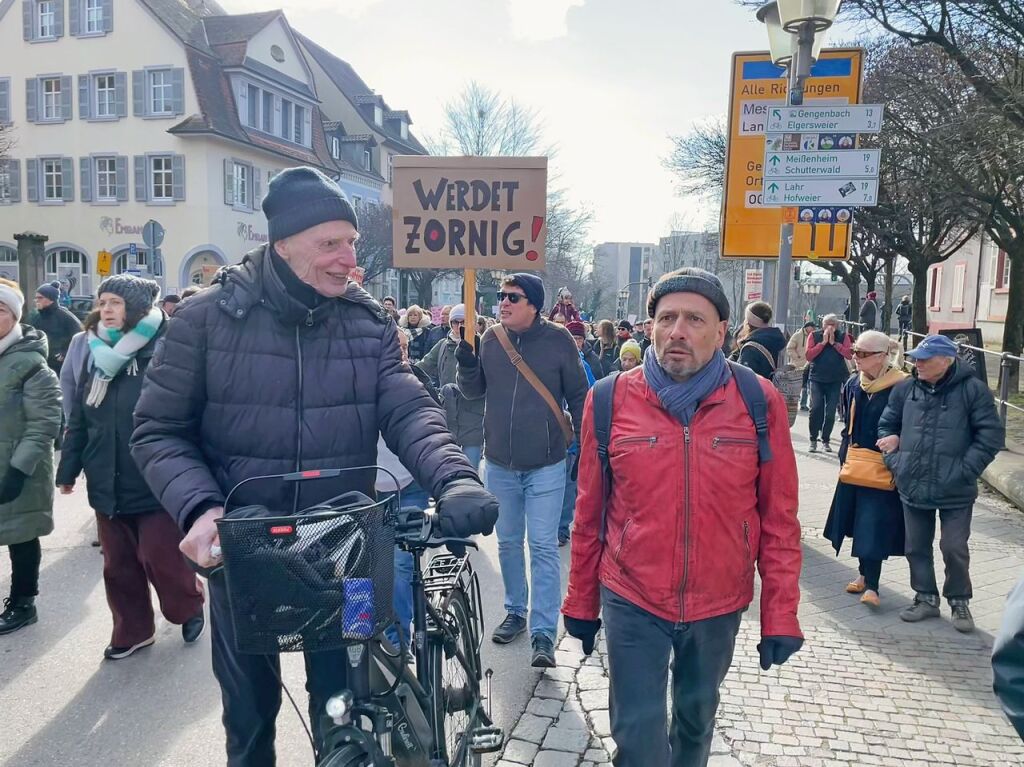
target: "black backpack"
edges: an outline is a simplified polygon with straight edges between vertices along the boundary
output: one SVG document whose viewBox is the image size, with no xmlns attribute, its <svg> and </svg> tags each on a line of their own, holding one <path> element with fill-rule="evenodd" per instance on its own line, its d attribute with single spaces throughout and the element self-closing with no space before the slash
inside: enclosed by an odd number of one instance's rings
<svg viewBox="0 0 1024 767">
<path fill-rule="evenodd" d="M 613 417 L 614 393 L 617 378 L 621 373 L 615 372 L 597 381 L 593 386 L 592 401 L 593 420 L 602 479 L 602 508 L 599 538 L 603 543 L 605 535 L 605 517 L 612 484 L 612 475 L 608 450 Z M 759 465 L 773 460 L 769 440 L 767 402 L 756 373 L 743 365 L 728 361 L 748 412 L 754 424 L 757 437 Z"/>
</svg>

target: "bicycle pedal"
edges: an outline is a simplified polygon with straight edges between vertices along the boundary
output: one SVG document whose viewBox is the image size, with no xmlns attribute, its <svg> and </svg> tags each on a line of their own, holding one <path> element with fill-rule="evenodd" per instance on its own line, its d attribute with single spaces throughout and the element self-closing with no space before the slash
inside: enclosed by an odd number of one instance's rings
<svg viewBox="0 0 1024 767">
<path fill-rule="evenodd" d="M 470 749 L 474 754 L 492 753 L 500 750 L 504 745 L 504 731 L 499 727 L 491 726 L 477 728 L 473 733 L 470 739 Z"/>
</svg>

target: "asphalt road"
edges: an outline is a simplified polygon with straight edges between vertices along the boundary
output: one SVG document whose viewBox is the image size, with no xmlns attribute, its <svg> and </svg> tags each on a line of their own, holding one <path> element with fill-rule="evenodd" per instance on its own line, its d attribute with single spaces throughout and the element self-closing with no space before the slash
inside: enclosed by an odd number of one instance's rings
<svg viewBox="0 0 1024 767">
<path fill-rule="evenodd" d="M 56 496 L 55 532 L 43 540 L 43 556 L 37 624 L 0 639 L 0 713 L 3 725 L 0 740 L 0 764 L 11 767 L 211 767 L 224 764 L 219 689 L 211 673 L 209 635 L 191 647 L 183 645 L 179 628 L 158 619 L 156 645 L 117 662 L 103 661 L 102 653 L 110 638 L 111 620 L 102 585 L 102 555 L 90 545 L 96 529 L 93 514 L 87 503 L 84 484 L 71 496 Z M 494 714 L 499 726 L 511 727 L 525 708 L 540 674 L 529 667 L 530 643 L 525 636 L 505 647 L 492 644 L 489 631 L 505 616 L 495 538 L 482 539 L 481 551 L 472 556 L 482 585 L 486 632 L 483 648 L 484 667 L 493 668 Z M 312 752 L 298 717 L 285 698 L 278 721 L 278 764 L 283 767 L 312 765 Z M 291 655 L 283 660 L 284 679 L 304 714 L 306 710 L 302 657 Z M 9 593 L 9 567 L 0 567 L 0 591 Z M 563 549 L 563 582 L 568 570 L 568 548 Z"/>
</svg>

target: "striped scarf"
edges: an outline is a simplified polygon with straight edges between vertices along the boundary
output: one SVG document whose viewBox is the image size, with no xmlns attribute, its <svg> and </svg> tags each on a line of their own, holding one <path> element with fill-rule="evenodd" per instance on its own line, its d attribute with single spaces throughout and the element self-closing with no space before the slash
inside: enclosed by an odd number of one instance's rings
<svg viewBox="0 0 1024 767">
<path fill-rule="evenodd" d="M 119 329 L 107 328 L 101 323 L 88 333 L 88 343 L 90 354 L 90 367 L 94 368 L 94 375 L 86 404 L 98 408 L 105 396 L 110 382 L 126 368 L 129 375 L 138 375 L 138 366 L 134 356 L 156 336 L 164 320 L 163 312 L 155 306 L 137 325 L 126 333 Z"/>
</svg>

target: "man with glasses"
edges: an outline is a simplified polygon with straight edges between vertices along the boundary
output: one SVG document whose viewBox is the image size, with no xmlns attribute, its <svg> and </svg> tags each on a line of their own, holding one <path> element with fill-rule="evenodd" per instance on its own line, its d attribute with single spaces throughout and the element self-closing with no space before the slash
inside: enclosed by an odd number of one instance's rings
<svg viewBox="0 0 1024 767">
<path fill-rule="evenodd" d="M 566 439 L 560 422 L 541 394 L 516 367 L 501 342 L 494 327 L 485 332 L 476 355 L 469 343 L 461 342 L 456 353 L 459 387 L 468 398 L 484 398 L 484 474 L 486 487 L 498 497 L 500 509 L 497 530 L 507 616 L 491 637 L 498 644 L 507 644 L 526 631 L 528 613 L 533 652 L 533 667 L 555 667 L 554 644 L 561 594 L 558 534 L 566 475 Z M 543 282 L 533 274 L 519 273 L 505 278 L 498 294 L 500 323 L 517 353 L 558 404 L 567 403 L 578 442 L 582 412 L 588 386 L 580 356 L 569 332 L 540 316 L 544 301 Z M 531 579 L 528 587 L 524 554 L 524 538 L 529 542 Z"/>
</svg>

